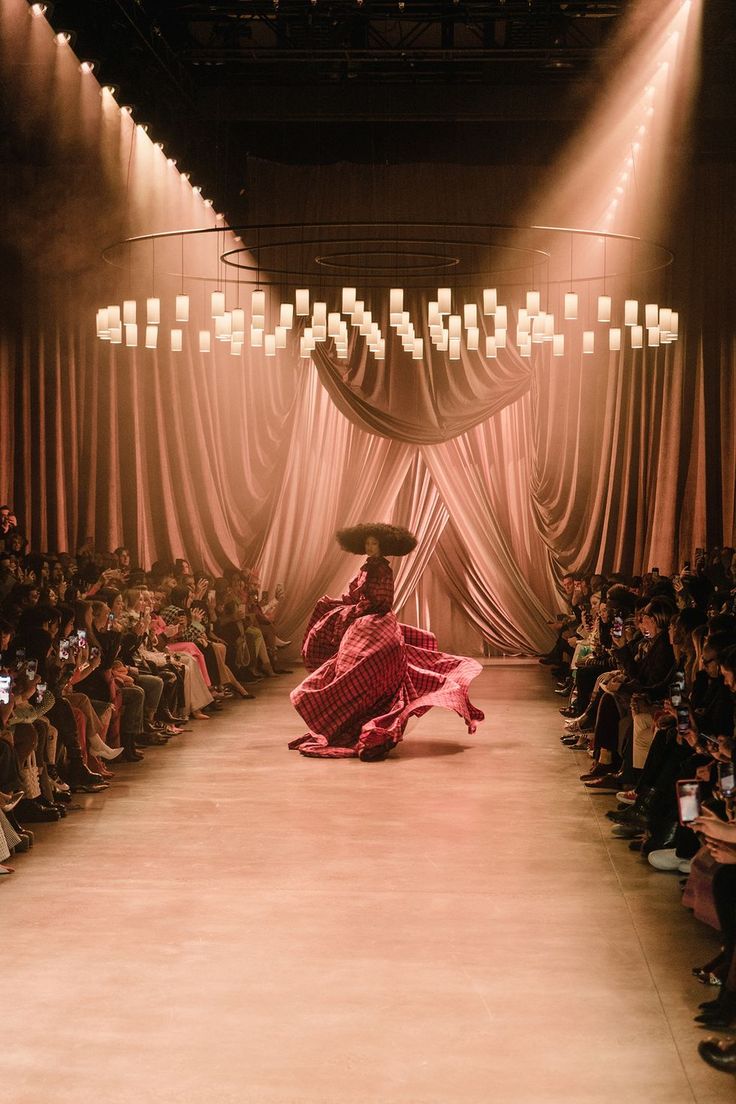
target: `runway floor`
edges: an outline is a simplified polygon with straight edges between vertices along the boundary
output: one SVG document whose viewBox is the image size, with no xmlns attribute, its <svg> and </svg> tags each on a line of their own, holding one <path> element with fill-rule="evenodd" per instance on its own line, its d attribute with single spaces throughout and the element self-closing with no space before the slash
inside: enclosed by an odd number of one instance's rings
<svg viewBox="0 0 736 1104">
<path fill-rule="evenodd" d="M 80 798 L 83 808 L 55 826 L 40 826 L 34 851 L 12 861 L 17 871 L 0 886 L 3 945 L 4 1044 L 0 1064 L 0 1097 L 9 1104 L 394 1104 L 640 1104 L 719 1104 L 734 1099 L 734 1079 L 707 1068 L 695 1053 L 700 1034 L 691 1021 L 698 1002 L 711 995 L 691 978 L 690 967 L 708 957 L 718 939 L 679 905 L 679 876 L 656 873 L 609 833 L 603 813 L 611 799 L 589 796 L 577 779 L 588 759 L 564 749 L 548 675 L 535 665 L 511 664 L 485 667 L 472 694 L 488 718 L 472 738 L 456 716 L 436 709 L 410 729 L 406 742 L 387 762 L 315 761 L 286 750 L 286 742 L 304 730 L 286 695 L 298 674 L 259 688 L 257 702 L 238 703 L 146 756 L 144 764 L 122 766 L 110 791 Z"/>
</svg>

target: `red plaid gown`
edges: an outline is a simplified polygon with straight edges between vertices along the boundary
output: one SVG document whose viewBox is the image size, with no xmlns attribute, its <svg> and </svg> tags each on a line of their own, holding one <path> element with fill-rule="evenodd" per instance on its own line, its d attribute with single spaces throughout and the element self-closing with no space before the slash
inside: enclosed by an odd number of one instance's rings
<svg viewBox="0 0 736 1104">
<path fill-rule="evenodd" d="M 305 635 L 302 652 L 306 668 L 311 672 L 291 694 L 291 701 L 311 731 L 288 745 L 312 757 L 359 757 L 363 759 L 382 759 L 400 740 L 409 717 L 422 715 L 435 705 L 455 710 L 465 721 L 471 734 L 485 715 L 469 702 L 468 685 L 482 670 L 475 660 L 440 653 L 434 634 L 399 623 L 391 609 L 393 597 L 393 571 L 382 556 L 368 559 L 341 599 L 323 597 L 317 602 Z"/>
</svg>

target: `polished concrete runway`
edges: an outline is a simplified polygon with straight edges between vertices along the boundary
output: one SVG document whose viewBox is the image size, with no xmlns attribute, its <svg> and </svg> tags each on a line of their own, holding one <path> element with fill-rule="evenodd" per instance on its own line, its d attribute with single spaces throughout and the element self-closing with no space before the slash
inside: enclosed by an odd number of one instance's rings
<svg viewBox="0 0 736 1104">
<path fill-rule="evenodd" d="M 656 873 L 611 837 L 602 814 L 610 799 L 589 796 L 577 779 L 588 759 L 562 748 L 549 676 L 535 665 L 488 666 L 474 685 L 474 698 L 488 720 L 472 738 L 457 717 L 436 709 L 410 729 L 406 743 L 385 763 L 308 760 L 285 748 L 303 729 L 286 696 L 298 674 L 258 688 L 257 702 L 238 703 L 134 765 L 121 767 L 109 792 L 81 798 L 84 809 L 38 831 L 35 850 L 12 861 L 17 871 L 0 886 L 3 945 L 4 1044 L 0 1066 L 0 1097 L 9 1104 L 331 1104 L 615 1104 L 714 1104 L 734 1100 L 734 1081 L 700 1062 L 692 1016 L 707 992 L 690 977 L 690 966 L 708 957 L 718 940 L 679 905 L 679 876 Z"/>
</svg>

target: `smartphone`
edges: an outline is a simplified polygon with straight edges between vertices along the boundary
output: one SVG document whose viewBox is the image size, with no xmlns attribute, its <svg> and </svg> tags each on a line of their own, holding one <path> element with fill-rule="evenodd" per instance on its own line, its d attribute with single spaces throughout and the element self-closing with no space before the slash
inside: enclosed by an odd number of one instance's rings
<svg viewBox="0 0 736 1104">
<path fill-rule="evenodd" d="M 616 615 L 613 619 L 611 631 L 611 636 L 618 639 L 622 638 L 624 624 L 623 619 L 620 615 Z"/>
<path fill-rule="evenodd" d="M 685 734 L 690 731 L 691 726 L 689 709 L 685 706 L 680 705 L 677 709 L 677 730 L 679 734 Z"/>
<path fill-rule="evenodd" d="M 97 659 L 100 655 L 100 650 L 97 646 L 92 646 L 90 650 L 90 659 Z"/>
<path fill-rule="evenodd" d="M 37 685 L 35 699 L 37 704 L 41 704 L 48 685 L 44 682 L 42 682 Z"/>
<path fill-rule="evenodd" d="M 670 686 L 669 697 L 670 702 L 675 709 L 680 706 L 682 702 L 682 691 L 679 685 L 674 683 Z"/>
<path fill-rule="evenodd" d="M 114 613 L 110 612 L 107 619 L 107 628 L 109 632 L 114 624 Z"/>
<path fill-rule="evenodd" d="M 653 567 L 651 570 L 650 574 L 654 575 L 659 576 L 660 572 L 658 567 Z"/>
<path fill-rule="evenodd" d="M 35 658 L 31 660 L 28 660 L 25 664 L 26 673 L 29 679 L 35 678 L 38 668 L 38 662 Z"/>
<path fill-rule="evenodd" d="M 683 567 L 683 574 L 691 574 L 691 560 L 685 560 Z"/>
<path fill-rule="evenodd" d="M 21 647 L 15 649 L 15 657 L 18 664 L 22 663 L 25 659 L 25 648 Z"/>
<path fill-rule="evenodd" d="M 701 792 L 700 783 L 696 780 L 677 780 L 676 785 L 680 824 L 688 825 L 700 815 L 701 805 Z"/>
<path fill-rule="evenodd" d="M 12 685 L 12 676 L 8 675 L 0 675 L 0 705 L 7 705 L 10 701 L 10 693 Z"/>
<path fill-rule="evenodd" d="M 718 782 L 721 792 L 724 797 L 732 797 L 736 791 L 736 770 L 733 761 L 726 763 L 718 762 Z"/>
<path fill-rule="evenodd" d="M 60 661 L 65 662 L 69 660 L 70 656 L 70 641 L 67 639 L 61 639 L 59 642 L 59 657 Z"/>
<path fill-rule="evenodd" d="M 77 636 L 79 643 L 80 648 L 86 645 L 87 639 L 87 633 L 85 629 L 78 629 Z"/>
</svg>

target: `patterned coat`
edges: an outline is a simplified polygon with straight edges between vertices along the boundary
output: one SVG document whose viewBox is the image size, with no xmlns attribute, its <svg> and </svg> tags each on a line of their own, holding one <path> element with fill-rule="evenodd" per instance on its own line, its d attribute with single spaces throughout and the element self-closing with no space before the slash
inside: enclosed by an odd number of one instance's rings
<svg viewBox="0 0 736 1104">
<path fill-rule="evenodd" d="M 440 653 L 433 634 L 399 623 L 391 609 L 393 597 L 393 572 L 386 558 L 368 558 L 340 600 L 325 596 L 318 601 L 305 634 L 302 653 L 309 675 L 291 694 L 291 700 L 311 731 L 289 745 L 312 757 L 353 757 L 381 759 L 401 740 L 408 719 L 436 705 L 452 709 L 464 719 L 471 734 L 484 715 L 469 702 L 468 685 L 482 669 L 475 660 Z"/>
</svg>

